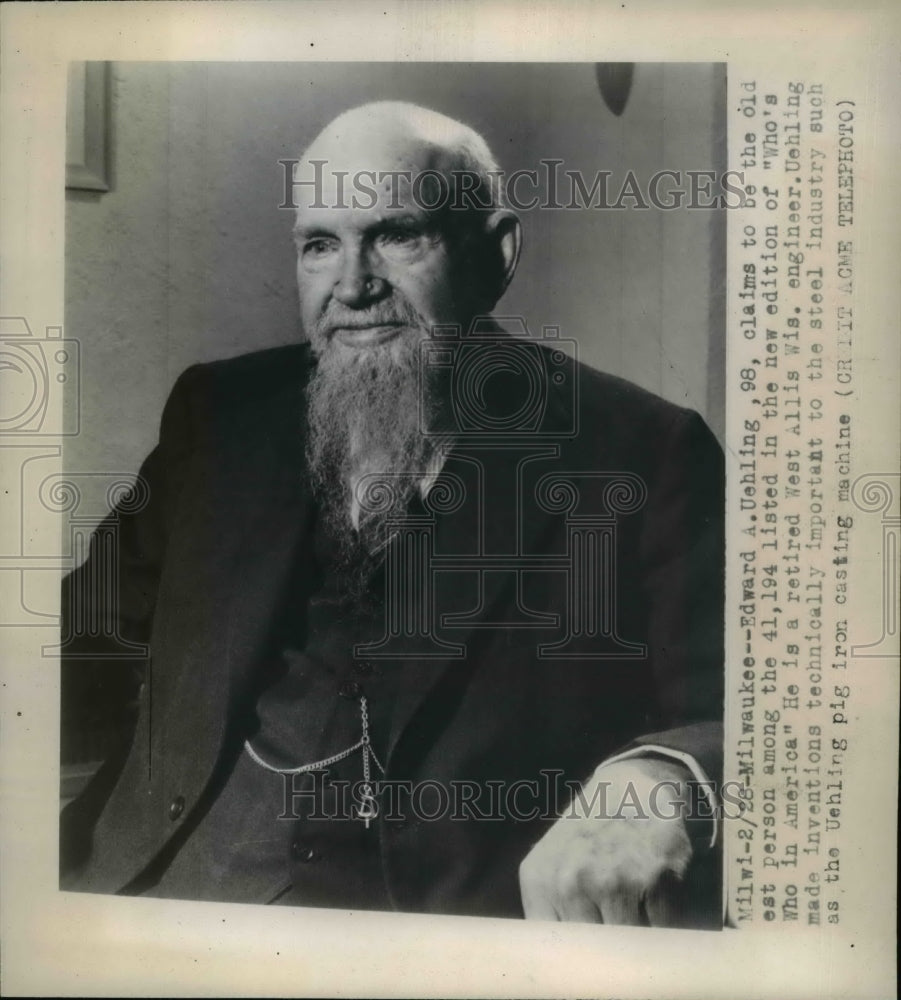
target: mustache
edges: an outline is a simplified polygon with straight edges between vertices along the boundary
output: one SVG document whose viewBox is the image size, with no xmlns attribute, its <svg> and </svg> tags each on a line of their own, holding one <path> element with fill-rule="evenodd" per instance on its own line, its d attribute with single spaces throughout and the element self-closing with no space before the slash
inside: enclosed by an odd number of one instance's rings
<svg viewBox="0 0 901 1000">
<path fill-rule="evenodd" d="M 351 309 L 331 302 L 316 323 L 316 334 L 327 339 L 338 329 L 364 329 L 382 326 L 409 326 L 424 327 L 424 321 L 418 312 L 406 303 L 388 302 L 375 304 L 363 309 Z"/>
</svg>

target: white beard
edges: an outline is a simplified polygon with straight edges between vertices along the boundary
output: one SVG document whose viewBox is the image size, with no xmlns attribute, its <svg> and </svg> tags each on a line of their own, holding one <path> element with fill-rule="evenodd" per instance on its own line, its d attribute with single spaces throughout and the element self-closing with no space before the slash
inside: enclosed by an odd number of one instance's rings
<svg viewBox="0 0 901 1000">
<path fill-rule="evenodd" d="M 403 343 L 396 341 L 374 349 L 352 350 L 332 341 L 321 353 L 317 370 L 307 389 L 309 434 L 307 454 L 313 484 L 319 496 L 321 508 L 336 537 L 349 540 L 345 557 L 359 558 L 359 549 L 370 553 L 385 543 L 387 519 L 401 515 L 427 472 L 435 450 L 433 439 L 422 433 L 421 422 L 424 415 L 431 425 L 432 400 L 420 398 L 428 384 L 420 379 L 418 342 L 412 338 Z M 356 525 L 351 512 L 360 514 Z"/>
</svg>

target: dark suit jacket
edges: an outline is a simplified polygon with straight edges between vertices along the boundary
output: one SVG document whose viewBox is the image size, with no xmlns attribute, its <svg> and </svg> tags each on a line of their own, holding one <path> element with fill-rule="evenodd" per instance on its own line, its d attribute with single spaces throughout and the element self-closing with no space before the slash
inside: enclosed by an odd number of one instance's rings
<svg viewBox="0 0 901 1000">
<path fill-rule="evenodd" d="M 387 768 L 392 778 L 513 782 L 558 769 L 567 779 L 582 780 L 610 753 L 636 742 L 660 743 L 692 753 L 715 781 L 721 776 L 723 534 L 723 469 L 721 452 L 701 418 L 621 380 L 575 364 L 562 390 L 550 384 L 540 428 L 557 455 L 521 464 L 519 493 L 532 499 L 543 475 L 566 471 L 581 495 L 577 508 L 525 503 L 518 544 L 523 553 L 566 553 L 567 519 L 609 510 L 609 474 L 627 472 L 644 484 L 648 496 L 640 509 L 617 519 L 615 594 L 596 594 L 598 606 L 610 596 L 619 637 L 647 649 L 645 656 L 584 660 L 592 643 L 577 634 L 565 659 L 537 655 L 537 645 L 561 634 L 505 627 L 447 629 L 447 640 L 468 645 L 466 658 L 410 662 L 393 714 Z M 304 469 L 304 387 L 313 363 L 308 348 L 299 345 L 192 368 L 180 378 L 164 410 L 159 443 L 140 470 L 150 489 L 149 503 L 138 512 L 117 511 L 119 630 L 124 639 L 150 643 L 135 730 L 61 818 L 61 885 L 67 889 L 121 892 L 155 859 L 175 849 L 228 754 L 241 744 L 240 720 L 255 701 L 260 666 L 292 572 L 308 558 L 312 502 Z M 400 910 L 520 915 L 517 865 L 552 820 L 481 822 L 444 819 L 384 830 L 381 851 L 389 896 Z M 567 616 L 565 573 L 534 572 L 515 573 L 485 573 L 480 621 L 503 624 L 517 608 Z M 505 547 L 511 521 L 484 508 L 486 552 Z M 436 551 L 467 532 L 452 518 L 473 518 L 473 505 L 464 505 L 436 535 Z M 65 581 L 64 608 L 85 600 L 87 565 Z M 491 468 L 506 458 L 488 448 L 480 453 Z M 74 659 L 63 670 L 82 671 L 86 661 Z M 474 581 L 464 572 L 447 578 Z M 93 601 L 107 591 L 93 586 Z"/>
</svg>

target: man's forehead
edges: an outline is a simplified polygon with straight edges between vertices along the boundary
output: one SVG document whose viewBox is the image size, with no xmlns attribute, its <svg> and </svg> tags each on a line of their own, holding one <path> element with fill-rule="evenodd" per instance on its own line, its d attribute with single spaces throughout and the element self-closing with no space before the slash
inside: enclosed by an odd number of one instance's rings
<svg viewBox="0 0 901 1000">
<path fill-rule="evenodd" d="M 313 160 L 299 163 L 295 176 L 294 195 L 298 220 L 315 220 L 319 223 L 370 225 L 390 219 L 394 222 L 401 214 L 423 219 L 427 214 L 423 206 L 430 203 L 424 195 L 432 190 L 435 179 L 431 178 L 419 167 L 396 161 L 369 161 L 370 165 L 357 169 L 331 161 Z"/>
<path fill-rule="evenodd" d="M 421 222 L 435 214 L 430 210 L 442 202 L 442 191 L 448 192 L 450 180 L 443 182 L 440 178 L 449 178 L 450 172 L 441 168 L 402 161 L 368 161 L 370 165 L 359 169 L 329 161 L 312 159 L 298 163 L 294 179 L 294 199 L 297 210 L 298 225 L 317 224 L 368 226 L 387 221 L 396 222 L 403 216 Z"/>
<path fill-rule="evenodd" d="M 352 204 L 353 194 L 347 192 L 343 205 L 328 204 L 322 205 L 298 204 L 294 229 L 297 234 L 308 235 L 319 233 L 336 233 L 346 230 L 366 231 L 378 229 L 388 224 L 394 226 L 406 224 L 420 226 L 429 221 L 430 215 L 410 200 L 387 200 L 368 208 L 368 199 L 359 199 L 366 202 L 366 206 Z"/>
<path fill-rule="evenodd" d="M 389 164 L 370 161 L 368 166 L 357 168 L 335 161 L 315 159 L 301 160 L 296 167 L 294 175 L 295 203 L 302 209 L 315 209 L 323 206 L 366 205 L 373 209 L 376 203 L 385 210 L 394 209 L 413 200 L 413 192 L 428 176 L 424 171 L 434 169 L 399 163 Z"/>
</svg>

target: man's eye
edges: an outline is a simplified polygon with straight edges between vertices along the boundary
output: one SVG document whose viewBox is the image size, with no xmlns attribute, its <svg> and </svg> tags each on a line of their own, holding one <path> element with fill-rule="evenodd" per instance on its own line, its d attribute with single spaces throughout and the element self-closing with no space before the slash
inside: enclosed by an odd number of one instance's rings
<svg viewBox="0 0 901 1000">
<path fill-rule="evenodd" d="M 412 247 L 416 245 L 419 238 L 419 234 L 413 231 L 407 230 L 395 230 L 386 232 L 380 235 L 379 241 L 383 246 L 399 248 Z"/>
<path fill-rule="evenodd" d="M 334 241 L 323 239 L 312 239 L 303 244 L 303 253 L 305 257 L 316 258 L 320 258 L 334 251 L 335 247 Z"/>
</svg>

